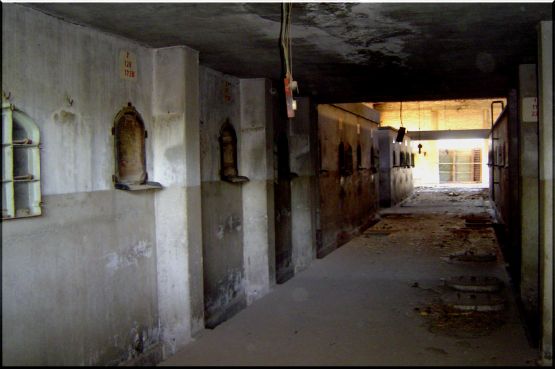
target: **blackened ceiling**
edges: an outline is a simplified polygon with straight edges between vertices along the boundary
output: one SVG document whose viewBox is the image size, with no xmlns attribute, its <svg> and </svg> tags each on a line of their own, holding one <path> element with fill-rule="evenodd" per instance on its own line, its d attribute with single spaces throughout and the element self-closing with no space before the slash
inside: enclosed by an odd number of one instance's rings
<svg viewBox="0 0 555 369">
<path fill-rule="evenodd" d="M 293 3 L 292 15 L 293 75 L 299 83 L 301 95 L 312 95 L 323 102 L 416 100 L 454 98 L 473 98 L 506 96 L 509 89 L 516 86 L 518 65 L 537 62 L 537 26 L 539 21 L 552 19 L 552 3 L 520 3 Z M 26 5 L 68 21 L 122 36 L 152 47 L 187 45 L 199 51 L 201 64 L 241 78 L 266 77 L 278 80 L 282 78 L 279 44 L 281 17 L 281 3 L 30 3 Z"/>
</svg>

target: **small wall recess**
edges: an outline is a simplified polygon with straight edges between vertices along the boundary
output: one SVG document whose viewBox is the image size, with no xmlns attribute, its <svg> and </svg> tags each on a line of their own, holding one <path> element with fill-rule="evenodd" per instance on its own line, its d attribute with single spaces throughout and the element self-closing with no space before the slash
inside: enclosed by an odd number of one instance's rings
<svg viewBox="0 0 555 369">
<path fill-rule="evenodd" d="M 114 136 L 115 162 L 115 174 L 113 177 L 116 189 L 132 191 L 155 189 L 161 189 L 162 185 L 157 182 L 147 181 L 145 141 L 147 134 L 141 115 L 137 111 L 129 102 L 128 106 L 119 111 L 115 117 L 112 132 Z"/>
<path fill-rule="evenodd" d="M 237 138 L 235 130 L 229 119 L 226 119 L 220 130 L 219 140 L 220 148 L 220 159 L 221 165 L 220 176 L 221 180 L 233 183 L 241 183 L 250 181 L 248 177 L 238 175 L 237 156 Z"/>
</svg>

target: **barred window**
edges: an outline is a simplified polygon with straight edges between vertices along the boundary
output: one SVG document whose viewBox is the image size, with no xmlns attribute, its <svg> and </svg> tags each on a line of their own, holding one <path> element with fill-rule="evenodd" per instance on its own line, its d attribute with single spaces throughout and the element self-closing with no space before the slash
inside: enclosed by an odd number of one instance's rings
<svg viewBox="0 0 555 369">
<path fill-rule="evenodd" d="M 2 219 L 11 219 L 41 215 L 41 192 L 40 169 L 40 132 L 37 125 L 30 117 L 7 102 L 3 102 L 2 109 Z"/>
</svg>

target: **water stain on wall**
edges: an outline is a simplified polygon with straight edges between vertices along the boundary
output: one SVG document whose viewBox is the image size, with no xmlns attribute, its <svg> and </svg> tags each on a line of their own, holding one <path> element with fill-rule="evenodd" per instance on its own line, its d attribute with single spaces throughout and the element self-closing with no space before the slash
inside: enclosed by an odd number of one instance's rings
<svg viewBox="0 0 555 369">
<path fill-rule="evenodd" d="M 153 248 L 151 244 L 146 241 L 140 241 L 134 245 L 129 248 L 123 253 L 110 253 L 105 255 L 106 263 L 106 270 L 112 275 L 120 269 L 127 267 L 131 265 L 138 265 L 139 261 L 143 258 L 151 258 Z"/>
</svg>

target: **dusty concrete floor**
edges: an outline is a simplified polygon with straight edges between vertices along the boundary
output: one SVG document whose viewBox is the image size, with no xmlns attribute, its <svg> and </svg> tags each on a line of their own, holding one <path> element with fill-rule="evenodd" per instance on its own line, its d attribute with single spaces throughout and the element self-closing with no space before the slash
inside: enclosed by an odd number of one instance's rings
<svg viewBox="0 0 555 369">
<path fill-rule="evenodd" d="M 272 292 L 213 330 L 203 330 L 196 340 L 160 365 L 534 365 L 537 353 L 528 343 L 508 286 L 508 278 L 501 255 L 494 263 L 472 263 L 456 262 L 446 257 L 451 253 L 464 250 L 498 250 L 491 227 L 466 228 L 464 216 L 476 213 L 486 217 L 491 213 L 485 189 L 451 188 L 438 189 L 421 188 L 399 206 L 382 212 L 382 220 L 360 236 L 324 258 L 313 262 L 309 268 L 284 284 L 276 286 Z M 437 308 L 441 303 L 440 296 L 447 291 L 442 279 L 460 275 L 495 276 L 504 281 L 508 308 L 503 312 L 481 313 L 477 315 L 441 313 Z"/>
</svg>

